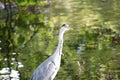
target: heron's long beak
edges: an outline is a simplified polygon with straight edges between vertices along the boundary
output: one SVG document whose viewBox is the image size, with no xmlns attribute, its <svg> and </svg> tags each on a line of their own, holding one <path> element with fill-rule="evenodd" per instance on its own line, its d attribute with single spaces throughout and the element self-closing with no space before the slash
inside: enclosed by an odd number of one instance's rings
<svg viewBox="0 0 120 80">
<path fill-rule="evenodd" d="M 70 27 L 69 30 L 73 30 L 74 29 Z"/>
</svg>

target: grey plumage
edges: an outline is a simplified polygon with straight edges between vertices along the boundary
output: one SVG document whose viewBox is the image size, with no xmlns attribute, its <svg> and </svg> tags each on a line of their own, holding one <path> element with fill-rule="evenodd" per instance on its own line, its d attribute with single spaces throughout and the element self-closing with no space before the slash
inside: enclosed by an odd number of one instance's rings
<svg viewBox="0 0 120 80">
<path fill-rule="evenodd" d="M 65 24 L 63 24 L 60 30 L 59 37 L 58 45 L 56 50 L 53 55 L 52 55 L 38 66 L 38 67 L 34 72 L 31 77 L 31 80 L 53 80 L 55 77 L 59 69 L 61 61 L 62 48 L 63 44 L 63 36 L 65 31 L 70 30 L 70 29 L 69 25 Z"/>
</svg>

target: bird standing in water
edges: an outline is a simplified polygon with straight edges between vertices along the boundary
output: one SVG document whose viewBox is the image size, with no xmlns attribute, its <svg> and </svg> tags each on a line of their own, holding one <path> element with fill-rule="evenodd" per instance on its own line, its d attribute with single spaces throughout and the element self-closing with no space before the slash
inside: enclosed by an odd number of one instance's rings
<svg viewBox="0 0 120 80">
<path fill-rule="evenodd" d="M 71 29 L 68 24 L 63 24 L 60 30 L 59 37 L 58 45 L 56 50 L 53 55 L 52 55 L 38 66 L 38 67 L 34 72 L 31 77 L 31 80 L 53 80 L 55 77 L 60 67 L 62 53 L 63 43 L 63 36 L 65 32 Z"/>
</svg>

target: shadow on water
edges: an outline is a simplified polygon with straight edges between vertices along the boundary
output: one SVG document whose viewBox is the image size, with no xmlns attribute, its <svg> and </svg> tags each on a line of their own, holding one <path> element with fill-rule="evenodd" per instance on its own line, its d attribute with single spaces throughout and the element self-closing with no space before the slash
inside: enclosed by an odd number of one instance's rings
<svg viewBox="0 0 120 80">
<path fill-rule="evenodd" d="M 64 55 L 62 58 L 61 67 L 55 79 L 56 80 L 119 80 L 120 78 L 120 40 L 119 16 L 120 10 L 119 11 L 120 5 L 119 6 L 120 1 L 116 0 L 110 0 L 112 1 L 106 0 L 91 0 L 93 1 L 87 0 L 59 0 L 54 1 L 50 0 L 40 1 L 39 0 L 33 1 L 32 0 L 28 1 L 10 1 L 2 0 L 0 3 L 0 80 L 29 80 L 31 75 L 38 65 L 46 59 L 53 53 L 56 48 L 57 44 L 58 33 L 60 28 L 59 26 L 64 23 L 68 23 L 74 30 L 65 34 L 64 39 L 64 44 L 63 51 Z"/>
</svg>

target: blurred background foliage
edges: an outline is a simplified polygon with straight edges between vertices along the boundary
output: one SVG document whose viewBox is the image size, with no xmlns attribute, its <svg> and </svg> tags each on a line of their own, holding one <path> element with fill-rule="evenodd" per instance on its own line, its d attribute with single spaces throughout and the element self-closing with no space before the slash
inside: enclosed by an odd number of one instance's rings
<svg viewBox="0 0 120 80">
<path fill-rule="evenodd" d="M 53 54 L 56 48 L 58 40 L 58 35 L 60 27 L 63 23 L 68 23 L 74 30 L 66 33 L 64 37 L 64 44 L 63 51 L 64 55 L 62 58 L 61 67 L 55 79 L 56 80 L 119 80 L 120 78 L 120 41 L 120 16 L 119 18 L 120 12 L 120 1 L 118 0 L 62 0 L 1 0 L 0 3 L 0 71 L 4 68 L 9 68 L 11 73 L 11 70 L 15 70 L 19 72 L 19 79 L 15 80 L 29 80 L 31 75 L 38 65 L 51 55 Z M 10 75 L 7 80 L 13 80 Z M 1 76 L 4 74 L 0 73 L 0 80 Z M 7 73 L 3 75 L 8 75 Z"/>
</svg>

